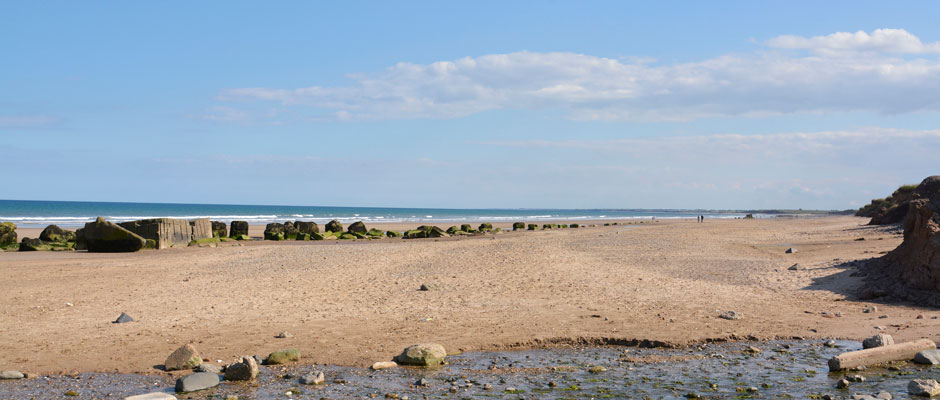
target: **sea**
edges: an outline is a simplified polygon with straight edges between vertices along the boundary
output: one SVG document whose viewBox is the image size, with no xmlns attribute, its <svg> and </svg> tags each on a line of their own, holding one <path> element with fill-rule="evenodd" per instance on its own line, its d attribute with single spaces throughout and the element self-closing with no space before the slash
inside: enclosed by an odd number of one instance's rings
<svg viewBox="0 0 940 400">
<path fill-rule="evenodd" d="M 367 223 L 396 222 L 420 223 L 505 222 L 525 221 L 534 223 L 544 221 L 686 219 L 694 219 L 703 214 L 707 219 L 722 218 L 742 218 L 750 211 L 641 209 L 469 209 L 358 207 L 257 205 L 155 203 L 58 201 L 0 200 L 0 222 L 12 222 L 21 227 L 43 227 L 53 224 L 63 227 L 78 227 L 100 216 L 110 221 L 117 222 L 164 217 L 185 219 L 206 218 L 227 223 L 233 220 L 243 220 L 253 225 L 298 220 L 324 223 L 334 219 L 344 223 L 362 221 Z M 772 217 L 776 214 L 752 213 L 755 218 Z"/>
</svg>

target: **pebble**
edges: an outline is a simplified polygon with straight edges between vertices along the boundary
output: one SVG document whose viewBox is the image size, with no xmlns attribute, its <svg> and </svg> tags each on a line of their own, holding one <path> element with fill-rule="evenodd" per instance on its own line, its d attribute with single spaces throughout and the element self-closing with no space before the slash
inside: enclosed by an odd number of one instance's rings
<svg viewBox="0 0 940 400">
<path fill-rule="evenodd" d="M 124 400 L 177 400 L 177 398 L 171 394 L 160 392 L 154 392 L 150 393 L 125 397 Z"/>
<path fill-rule="evenodd" d="M 874 313 L 878 311 L 878 308 L 875 306 L 872 306 L 865 308 L 861 311 L 864 313 Z"/>
<path fill-rule="evenodd" d="M 788 248 L 785 252 L 787 254 L 797 253 L 798 251 L 797 249 L 790 247 L 792 248 Z"/>
<path fill-rule="evenodd" d="M 788 270 L 793 271 L 801 270 L 802 269 L 800 265 L 797 263 L 789 267 Z"/>
<path fill-rule="evenodd" d="M 825 344 L 826 347 L 835 348 L 837 345 L 837 343 L 833 340 L 828 340 Z"/>
<path fill-rule="evenodd" d="M 415 382 L 415 386 L 426 387 L 430 385 L 430 383 L 427 379 L 423 378 L 421 378 Z"/>
<path fill-rule="evenodd" d="M 850 383 L 848 380 L 844 379 L 841 379 L 837 382 L 836 387 L 839 389 L 845 389 L 849 387 Z"/>
<path fill-rule="evenodd" d="M 373 364 L 371 368 L 374 370 L 380 370 L 397 367 L 399 365 L 395 362 L 391 361 L 381 361 Z"/>
<path fill-rule="evenodd" d="M 288 332 L 284 331 L 279 333 L 274 337 L 277 338 L 290 338 L 294 336 Z"/>
<path fill-rule="evenodd" d="M 738 313 L 732 310 L 728 310 L 730 311 L 726 311 L 719 314 L 719 318 L 725 319 L 728 320 L 738 320 L 742 318 L 741 314 Z"/>
</svg>

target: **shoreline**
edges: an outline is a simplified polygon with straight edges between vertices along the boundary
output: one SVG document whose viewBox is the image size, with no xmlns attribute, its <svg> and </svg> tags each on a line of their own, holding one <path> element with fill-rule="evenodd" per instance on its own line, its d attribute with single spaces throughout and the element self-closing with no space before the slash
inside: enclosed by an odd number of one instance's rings
<svg viewBox="0 0 940 400">
<path fill-rule="evenodd" d="M 625 343 L 637 338 L 680 346 L 729 339 L 838 338 L 857 340 L 879 332 L 890 333 L 899 341 L 926 337 L 937 340 L 937 310 L 852 300 L 851 289 L 861 281 L 851 275 L 854 263 L 894 248 L 901 239 L 886 229 L 865 226 L 861 217 L 829 217 L 818 219 L 678 221 L 617 226 L 508 233 L 450 240 L 422 239 L 336 242 L 254 241 L 247 246 L 172 249 L 119 254 L 50 252 L 2 253 L 0 267 L 9 273 L 8 291 L 0 296 L 7 309 L 0 316 L 1 335 L 12 339 L 0 345 L 0 367 L 34 373 L 85 371 L 164 373 L 152 368 L 183 343 L 194 343 L 206 357 L 228 361 L 236 357 L 294 347 L 302 351 L 303 363 L 361 367 L 390 359 L 408 345 L 423 342 L 442 342 L 449 352 L 514 350 Z M 718 319 L 719 310 L 735 310 L 745 316 L 740 321 Z M 123 311 L 138 320 L 128 324 L 110 324 Z M 879 315 L 862 313 L 861 309 L 877 303 Z M 274 339 L 279 331 L 291 332 L 294 338 Z M 803 271 L 787 271 L 794 262 L 807 267 Z M 783 254 L 789 245 L 801 249 L 797 254 Z M 842 317 L 826 318 L 823 313 L 841 312 Z M 425 282 L 433 287 L 429 292 L 417 290 Z"/>
</svg>

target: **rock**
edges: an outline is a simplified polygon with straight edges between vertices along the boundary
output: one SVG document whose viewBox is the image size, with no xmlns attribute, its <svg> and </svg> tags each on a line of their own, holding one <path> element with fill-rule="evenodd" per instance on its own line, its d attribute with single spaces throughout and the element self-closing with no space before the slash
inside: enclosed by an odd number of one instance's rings
<svg viewBox="0 0 940 400">
<path fill-rule="evenodd" d="M 269 354 L 264 363 L 267 365 L 273 365 L 284 364 L 290 362 L 295 362 L 300 360 L 300 354 L 298 350 L 294 349 L 286 349 L 284 350 L 277 351 Z"/>
<path fill-rule="evenodd" d="M 371 367 L 371 369 L 376 370 L 380 370 L 397 367 L 399 365 L 395 362 L 389 361 L 381 361 L 374 363 Z"/>
<path fill-rule="evenodd" d="M 362 221 L 358 221 L 348 226 L 347 232 L 354 233 L 366 234 L 367 230 L 366 226 L 365 225 Z"/>
<path fill-rule="evenodd" d="M 402 234 L 399 232 L 390 230 L 386 232 L 386 236 L 390 238 L 395 238 L 402 237 Z"/>
<path fill-rule="evenodd" d="M 429 227 L 425 227 L 425 231 L 427 232 L 427 237 L 432 238 L 448 237 L 449 236 L 445 231 L 440 228 L 436 226 L 431 226 Z"/>
<path fill-rule="evenodd" d="M 472 225 L 468 224 L 463 224 L 460 226 L 460 230 L 464 232 L 468 232 L 468 233 L 473 231 Z"/>
<path fill-rule="evenodd" d="M 841 379 L 837 382 L 836 387 L 839 389 L 845 389 L 849 387 L 850 383 L 848 380 L 844 379 Z"/>
<path fill-rule="evenodd" d="M 254 358 L 250 356 L 245 356 L 234 363 L 227 366 L 225 370 L 224 379 L 230 381 L 247 381 L 255 379 L 258 376 L 259 370 L 258 364 Z"/>
<path fill-rule="evenodd" d="M 863 341 L 863 348 L 866 349 L 891 345 L 895 343 L 891 335 L 885 334 L 878 334 L 869 338 L 868 338 Z"/>
<path fill-rule="evenodd" d="M 872 306 L 870 307 L 864 308 L 862 312 L 865 313 L 875 313 L 879 310 L 878 309 L 876 306 Z"/>
<path fill-rule="evenodd" d="M 217 221 L 210 221 L 212 234 L 212 237 L 218 238 L 222 238 L 227 237 L 227 228 L 225 223 Z"/>
<path fill-rule="evenodd" d="M 205 372 L 217 374 L 221 374 L 222 370 L 222 367 L 214 364 L 202 363 L 196 369 L 197 372 Z"/>
<path fill-rule="evenodd" d="M 286 240 L 287 236 L 286 232 L 287 230 L 285 225 L 280 223 L 270 223 L 266 225 L 264 232 L 264 240 L 273 240 L 277 241 L 282 240 Z"/>
<path fill-rule="evenodd" d="M 742 318 L 742 316 L 738 313 L 732 310 L 728 310 L 719 314 L 719 318 L 725 319 L 728 320 L 738 320 Z"/>
<path fill-rule="evenodd" d="M 331 220 L 326 224 L 325 229 L 326 232 L 343 232 L 344 230 L 342 224 L 336 220 Z"/>
<path fill-rule="evenodd" d="M 789 267 L 788 266 L 788 270 L 793 271 L 801 270 L 802 269 L 800 265 L 797 263 Z"/>
<path fill-rule="evenodd" d="M 65 230 L 55 225 L 48 225 L 41 233 L 39 237 L 40 240 L 46 242 L 58 242 L 62 243 L 69 242 L 74 242 L 76 237 L 74 232 Z"/>
<path fill-rule="evenodd" d="M 940 395 L 940 383 L 932 379 L 915 379 L 908 383 L 908 391 L 912 396 L 932 397 Z"/>
<path fill-rule="evenodd" d="M 319 226 L 315 222 L 311 221 L 295 221 L 294 225 L 298 233 L 306 234 L 310 234 L 319 233 Z"/>
<path fill-rule="evenodd" d="M 446 357 L 446 351 L 442 345 L 428 343 L 430 344 L 419 344 L 407 347 L 400 355 L 395 357 L 396 362 L 403 365 L 426 366 L 434 366 L 443 364 Z"/>
<path fill-rule="evenodd" d="M 171 394 L 160 392 L 154 392 L 150 393 L 125 397 L 124 400 L 177 400 L 177 398 Z"/>
<path fill-rule="evenodd" d="M 538 230 L 539 228 L 540 227 L 536 224 L 528 224 L 527 230 Z"/>
<path fill-rule="evenodd" d="M 175 391 L 179 393 L 187 393 L 211 388 L 217 386 L 220 382 L 219 376 L 216 374 L 205 372 L 198 372 L 179 378 L 176 382 Z"/>
<path fill-rule="evenodd" d="M 888 392 L 884 391 L 880 391 L 875 397 L 877 399 L 888 400 L 892 400 L 893 398 L 892 394 Z"/>
<path fill-rule="evenodd" d="M 0 372 L 0 380 L 9 380 L 22 379 L 26 376 L 24 374 L 18 371 L 12 370 L 6 370 L 8 371 L 4 371 Z"/>
<path fill-rule="evenodd" d="M 90 222 L 85 224 L 83 232 L 84 243 L 88 251 L 93 252 L 135 252 L 140 250 L 146 243 L 144 238 L 118 225 L 105 220 L 104 218 L 98 217 L 95 222 Z"/>
<path fill-rule="evenodd" d="M 430 289 L 429 285 L 423 284 L 419 287 L 419 291 L 429 291 Z"/>
<path fill-rule="evenodd" d="M 372 238 L 381 238 L 386 236 L 385 232 L 379 229 L 374 228 L 370 228 L 366 233 L 366 235 Z"/>
<path fill-rule="evenodd" d="M 17 244 L 17 240 L 16 225 L 11 222 L 2 222 L 0 225 L 0 247 L 9 247 L 13 246 Z"/>
<path fill-rule="evenodd" d="M 913 360 L 915 363 L 929 365 L 936 365 L 940 364 L 940 350 L 926 350 L 917 353 Z"/>
<path fill-rule="evenodd" d="M 299 380 L 301 384 L 308 385 L 319 385 L 325 383 L 325 377 L 324 372 L 320 371 L 313 371 L 312 373 L 302 376 Z"/>
<path fill-rule="evenodd" d="M 202 363 L 202 359 L 199 355 L 194 346 L 190 344 L 186 344 L 174 351 L 167 359 L 164 364 L 165 370 L 168 371 L 190 369 L 197 367 Z"/>
<path fill-rule="evenodd" d="M 275 338 L 290 338 L 294 336 L 288 332 L 284 331 L 282 331 L 275 336 Z"/>
<path fill-rule="evenodd" d="M 607 370 L 607 368 L 602 366 L 593 366 L 588 369 L 588 373 L 596 374 L 600 373 L 608 371 Z"/>
<path fill-rule="evenodd" d="M 414 383 L 415 386 L 424 387 L 430 386 L 430 382 L 425 378 L 421 378 Z"/>
<path fill-rule="evenodd" d="M 481 232 L 485 232 L 493 230 L 493 227 L 491 223 L 483 223 L 479 226 L 478 230 Z"/>
<path fill-rule="evenodd" d="M 523 230 L 526 228 L 526 224 L 523 222 L 516 222 L 514 223 L 513 224 L 513 229 L 514 231 L 519 230 Z"/>
<path fill-rule="evenodd" d="M 575 223 L 573 224 L 569 224 L 569 227 L 572 228 L 579 228 L 580 226 L 579 224 Z"/>
<path fill-rule="evenodd" d="M 450 235 L 455 235 L 459 232 L 461 232 L 457 226 L 452 226 L 448 228 L 447 228 L 445 232 Z"/>
<path fill-rule="evenodd" d="M 40 239 L 32 239 L 24 236 L 19 246 L 19 251 L 39 251 L 48 250 L 48 247 L 44 245 Z"/>
<path fill-rule="evenodd" d="M 247 221 L 232 221 L 230 224 L 229 236 L 233 238 L 237 238 L 242 235 L 247 236 L 249 235 L 249 225 Z"/>
<path fill-rule="evenodd" d="M 122 312 L 118 318 L 114 321 L 111 323 L 124 323 L 133 322 L 134 320 L 132 317 L 127 314 L 123 312 Z"/>
<path fill-rule="evenodd" d="M 790 247 L 792 248 L 788 248 L 785 252 L 786 254 L 790 254 L 798 252 L 798 250 L 794 248 Z"/>
</svg>

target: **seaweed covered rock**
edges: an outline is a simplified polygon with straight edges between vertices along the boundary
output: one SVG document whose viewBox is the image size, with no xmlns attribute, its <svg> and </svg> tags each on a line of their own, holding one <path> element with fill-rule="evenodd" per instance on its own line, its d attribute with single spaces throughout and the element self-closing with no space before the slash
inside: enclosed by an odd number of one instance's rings
<svg viewBox="0 0 940 400">
<path fill-rule="evenodd" d="M 519 230 L 525 230 L 526 226 L 527 225 L 523 222 L 516 222 L 514 223 L 513 224 L 513 229 L 514 231 Z"/>
<path fill-rule="evenodd" d="M 227 227 L 225 223 L 217 221 L 210 221 L 212 233 L 212 237 L 217 238 L 222 238 L 227 237 Z"/>
<path fill-rule="evenodd" d="M 343 226 L 339 221 L 335 220 L 330 220 L 325 226 L 325 231 L 330 232 L 342 232 L 344 231 Z"/>
<path fill-rule="evenodd" d="M 9 247 L 17 244 L 17 240 L 16 225 L 11 222 L 2 222 L 0 225 L 0 247 Z"/>
<path fill-rule="evenodd" d="M 40 239 L 33 239 L 26 237 L 24 237 L 21 242 L 19 246 L 19 251 L 40 251 L 47 250 L 43 243 Z"/>
<path fill-rule="evenodd" d="M 468 224 L 463 224 L 460 226 L 460 230 L 464 232 L 472 232 L 473 230 L 472 225 Z"/>
<path fill-rule="evenodd" d="M 528 224 L 528 230 L 538 230 L 539 228 L 540 227 L 536 224 Z"/>
<path fill-rule="evenodd" d="M 372 238 L 380 238 L 385 237 L 385 232 L 379 229 L 373 228 L 366 233 L 366 235 Z"/>
<path fill-rule="evenodd" d="M 447 355 L 443 346 L 439 344 L 427 343 L 429 344 L 420 344 L 409 346 L 399 355 L 394 358 L 394 361 L 401 365 L 424 366 L 435 366 L 443 364 Z"/>
<path fill-rule="evenodd" d="M 395 231 L 391 231 L 391 230 L 386 232 L 386 236 L 390 238 L 397 238 L 402 237 L 402 233 Z"/>
<path fill-rule="evenodd" d="M 245 221 L 235 221 L 233 220 L 230 225 L 229 235 L 233 238 L 236 238 L 243 235 L 248 236 L 249 232 L 249 224 Z"/>
<path fill-rule="evenodd" d="M 278 223 L 270 223 L 266 225 L 264 232 L 264 240 L 286 240 L 286 229 L 284 224 Z"/>
<path fill-rule="evenodd" d="M 480 225 L 478 230 L 481 232 L 485 232 L 493 230 L 493 227 L 491 223 L 483 223 Z"/>
<path fill-rule="evenodd" d="M 456 232 L 460 232 L 459 228 L 456 226 L 450 226 L 446 231 L 447 234 L 454 235 L 458 233 Z"/>
<path fill-rule="evenodd" d="M 311 221 L 295 221 L 294 226 L 298 232 L 298 233 L 305 234 L 319 233 L 319 226 L 315 222 Z"/>
<path fill-rule="evenodd" d="M 62 229 L 56 225 L 49 225 L 40 233 L 39 239 L 45 242 L 58 242 L 62 243 L 67 242 L 75 242 L 75 232 Z"/>
<path fill-rule="evenodd" d="M 139 251 L 146 243 L 144 238 L 118 225 L 105 220 L 103 217 L 99 217 L 93 222 L 86 223 L 83 230 L 84 243 L 88 251 L 93 252 L 132 252 Z"/>
<path fill-rule="evenodd" d="M 349 226 L 347 230 L 348 232 L 353 233 L 357 233 L 364 234 L 368 231 L 365 225 L 362 221 L 357 221 Z"/>
<path fill-rule="evenodd" d="M 267 358 L 264 360 L 264 364 L 269 365 L 274 365 L 285 364 L 289 362 L 296 362 L 300 360 L 301 356 L 298 350 L 294 349 L 286 349 L 284 350 L 276 351 L 269 354 Z"/>
</svg>

